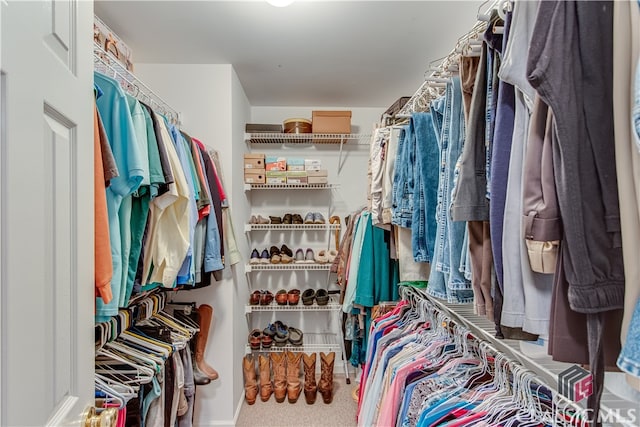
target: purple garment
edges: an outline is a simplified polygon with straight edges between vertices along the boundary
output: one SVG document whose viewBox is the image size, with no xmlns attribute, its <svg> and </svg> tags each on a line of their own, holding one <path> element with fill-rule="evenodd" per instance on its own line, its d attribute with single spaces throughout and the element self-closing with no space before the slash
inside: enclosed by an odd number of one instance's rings
<svg viewBox="0 0 640 427">
<path fill-rule="evenodd" d="M 495 290 L 494 301 L 494 317 L 498 337 L 502 337 L 500 326 L 502 309 L 503 273 L 502 241 L 503 235 L 503 224 L 509 167 L 515 112 L 515 95 L 513 86 L 501 80 L 498 87 L 498 99 L 496 111 L 495 129 L 493 140 L 490 179 L 489 185 L 491 196 L 489 203 L 491 237 L 495 270 L 498 285 Z M 505 18 L 504 33 L 501 52 L 506 48 L 511 21 L 512 13 L 510 11 Z"/>
</svg>

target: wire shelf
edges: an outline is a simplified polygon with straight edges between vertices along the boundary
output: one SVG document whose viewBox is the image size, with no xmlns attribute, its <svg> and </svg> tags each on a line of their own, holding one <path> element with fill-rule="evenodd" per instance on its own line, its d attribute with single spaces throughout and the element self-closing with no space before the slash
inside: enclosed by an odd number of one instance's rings
<svg viewBox="0 0 640 427">
<path fill-rule="evenodd" d="M 280 347 L 276 346 L 274 342 L 270 348 L 266 349 L 262 348 L 258 350 L 252 350 L 248 343 L 246 346 L 245 354 L 265 352 L 280 352 L 284 351 L 299 352 L 341 352 L 341 347 L 339 341 L 338 335 L 333 333 L 303 333 L 303 345 L 299 346 L 295 346 L 288 343 L 284 346 Z"/>
<path fill-rule="evenodd" d="M 256 190 L 320 190 L 335 189 L 339 188 L 339 184 L 248 184 L 244 184 L 245 191 Z"/>
<path fill-rule="evenodd" d="M 245 140 L 252 144 L 344 144 L 350 141 L 356 141 L 357 144 L 369 144 L 371 134 L 326 134 L 310 133 L 306 134 L 284 133 L 245 133 Z"/>
<path fill-rule="evenodd" d="M 248 264 L 244 267 L 246 272 L 257 271 L 275 271 L 279 270 L 283 271 L 290 270 L 309 270 L 328 271 L 331 267 L 331 263 L 319 264 L 321 263 L 314 263 L 294 262 L 287 264 L 269 264 L 265 263 L 257 264 Z"/>
<path fill-rule="evenodd" d="M 297 231 L 314 231 L 331 230 L 333 231 L 341 229 L 341 224 L 332 224 L 327 223 L 323 224 L 245 224 L 245 231 L 265 230 L 274 230 Z"/>
<path fill-rule="evenodd" d="M 268 305 L 245 305 L 245 314 L 256 312 L 286 312 L 309 311 L 321 312 L 328 311 L 339 311 L 343 306 L 334 300 L 330 300 L 329 304 L 322 306 L 318 305 L 315 303 L 311 305 L 303 305 L 301 300 L 297 305 L 279 305 L 275 303 L 275 301 Z"/>
</svg>

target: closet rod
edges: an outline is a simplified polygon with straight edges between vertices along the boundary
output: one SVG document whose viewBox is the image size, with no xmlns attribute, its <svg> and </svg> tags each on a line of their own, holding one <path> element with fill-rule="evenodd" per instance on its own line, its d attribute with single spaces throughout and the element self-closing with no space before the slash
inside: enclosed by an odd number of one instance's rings
<svg viewBox="0 0 640 427">
<path fill-rule="evenodd" d="M 488 13 L 482 13 L 481 9 L 487 2 L 480 6 L 477 13 L 477 20 L 473 27 L 465 34 L 459 38 L 453 49 L 445 56 L 430 63 L 428 68 L 425 72 L 425 80 L 395 117 L 400 118 L 405 118 L 410 117 L 412 112 L 420 111 L 428 108 L 429 99 L 423 99 L 431 92 L 432 95 L 442 88 L 442 82 L 450 73 L 455 71 L 459 56 L 473 45 L 477 46 L 478 42 L 482 45 L 482 41 L 478 41 L 478 37 L 486 30 L 488 23 L 491 11 L 505 6 L 509 2 L 502 0 L 493 0 L 487 8 Z M 438 66 L 434 66 L 437 62 Z"/>
<path fill-rule="evenodd" d="M 455 311 L 453 307 L 449 307 L 442 302 L 421 291 L 416 289 L 421 296 L 426 299 L 438 310 L 446 315 L 455 323 L 468 329 L 477 340 L 485 342 L 489 348 L 496 352 L 504 354 L 509 360 L 518 362 L 524 367 L 534 373 L 537 378 L 536 382 L 555 392 L 554 398 L 562 402 L 565 408 L 572 407 L 577 413 L 584 410 L 580 403 L 571 401 L 564 396 L 557 392 L 557 377 L 547 369 L 524 354 L 510 347 L 502 340 L 498 340 L 485 330 Z"/>
<path fill-rule="evenodd" d="M 118 81 L 126 92 L 140 101 L 148 105 L 155 111 L 163 115 L 173 124 L 180 127 L 180 114 L 131 72 L 122 64 L 118 61 L 112 53 L 106 51 L 99 45 L 94 42 L 94 70 L 113 78 Z"/>
<path fill-rule="evenodd" d="M 97 323 L 95 325 L 96 349 L 102 348 L 106 342 L 113 341 L 124 331 L 134 326 L 138 322 L 145 320 L 151 317 L 164 309 L 167 299 L 166 293 L 155 289 L 144 296 L 133 302 L 129 307 L 119 309 L 118 315 L 112 316 L 109 321 Z"/>
<path fill-rule="evenodd" d="M 536 376 L 536 383 L 554 392 L 554 400 L 555 404 L 565 409 L 572 408 L 575 413 L 582 413 L 584 409 L 581 404 L 570 400 L 563 395 L 557 392 L 557 378 L 552 374 L 537 363 L 527 358 L 524 354 L 518 353 L 504 342 L 492 336 L 488 332 L 462 316 L 451 308 L 427 294 L 423 290 L 404 285 L 400 289 L 400 294 L 403 299 L 411 301 L 412 294 L 416 297 L 428 301 L 432 308 L 447 316 L 449 322 L 465 328 L 476 341 L 484 343 L 485 347 L 495 354 L 500 353 L 507 357 L 507 361 L 516 362 Z"/>
</svg>

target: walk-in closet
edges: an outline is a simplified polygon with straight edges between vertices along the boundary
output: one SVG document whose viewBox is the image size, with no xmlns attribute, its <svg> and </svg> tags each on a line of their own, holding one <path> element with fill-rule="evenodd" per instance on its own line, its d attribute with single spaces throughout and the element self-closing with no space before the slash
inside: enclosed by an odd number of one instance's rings
<svg viewBox="0 0 640 427">
<path fill-rule="evenodd" d="M 640 427 L 640 0 L 463 0 L 459 1 L 287 0 L 0 0 L 0 426 L 228 427 L 437 427 L 481 426 Z"/>
</svg>

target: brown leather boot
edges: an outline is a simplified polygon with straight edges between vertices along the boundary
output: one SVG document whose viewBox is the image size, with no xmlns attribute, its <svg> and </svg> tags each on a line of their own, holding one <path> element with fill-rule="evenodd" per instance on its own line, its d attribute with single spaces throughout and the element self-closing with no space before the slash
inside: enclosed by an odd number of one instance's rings
<svg viewBox="0 0 640 427">
<path fill-rule="evenodd" d="M 302 357 L 301 353 L 288 352 L 285 352 L 287 360 L 287 391 L 289 403 L 296 403 L 301 392 L 301 385 L 299 377 L 300 371 L 300 362 Z"/>
<path fill-rule="evenodd" d="M 275 398 L 278 403 L 282 403 L 284 401 L 287 394 L 286 369 L 286 358 L 284 353 L 276 353 L 278 352 L 270 354 L 274 376 L 274 394 Z"/>
<path fill-rule="evenodd" d="M 273 392 L 273 386 L 271 380 L 271 366 L 269 357 L 261 355 L 259 357 L 259 364 L 260 386 L 260 397 L 263 402 L 267 402 L 271 396 Z"/>
<path fill-rule="evenodd" d="M 195 355 L 196 363 L 199 369 L 212 380 L 216 380 L 219 376 L 217 371 L 209 365 L 207 363 L 204 359 L 204 354 L 209 333 L 209 330 L 213 315 L 213 307 L 202 303 L 198 308 L 200 330 L 196 337 L 196 348 Z"/>
<path fill-rule="evenodd" d="M 258 391 L 257 381 L 256 376 L 255 361 L 252 355 L 248 355 L 243 358 L 243 372 L 244 376 L 245 398 L 248 404 L 252 405 L 255 403 Z"/>
<path fill-rule="evenodd" d="M 303 361 L 305 377 L 304 389 L 305 399 L 307 404 L 312 404 L 315 402 L 317 394 L 317 388 L 315 376 L 316 370 L 316 353 L 312 353 L 311 355 L 303 354 Z"/>
<path fill-rule="evenodd" d="M 325 404 L 328 404 L 332 402 L 333 383 L 333 370 L 335 358 L 335 352 L 331 352 L 327 354 L 320 352 L 321 364 L 321 377 L 318 386 L 318 390 L 321 394 Z"/>
</svg>

